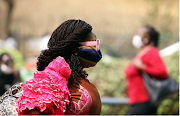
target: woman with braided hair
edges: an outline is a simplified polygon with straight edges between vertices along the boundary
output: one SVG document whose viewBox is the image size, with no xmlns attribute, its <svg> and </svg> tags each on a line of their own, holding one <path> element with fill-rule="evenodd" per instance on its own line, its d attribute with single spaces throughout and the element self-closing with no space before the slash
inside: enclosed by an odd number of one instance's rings
<svg viewBox="0 0 180 116">
<path fill-rule="evenodd" d="M 85 115 L 94 114 L 98 115 L 101 111 L 101 102 L 99 94 L 95 86 L 87 80 L 87 75 L 83 68 L 91 67 L 96 65 L 96 64 L 102 57 L 100 50 L 100 40 L 96 39 L 95 35 L 92 31 L 92 26 L 81 20 L 67 20 L 54 30 L 48 43 L 48 49 L 41 51 L 41 52 L 38 58 L 37 67 L 37 71 L 34 72 L 34 78 L 27 81 L 23 84 L 23 90 L 17 102 L 16 112 L 20 115 L 41 115 L 45 114 L 52 115 L 64 115 L 62 114 L 71 115 Z"/>
</svg>

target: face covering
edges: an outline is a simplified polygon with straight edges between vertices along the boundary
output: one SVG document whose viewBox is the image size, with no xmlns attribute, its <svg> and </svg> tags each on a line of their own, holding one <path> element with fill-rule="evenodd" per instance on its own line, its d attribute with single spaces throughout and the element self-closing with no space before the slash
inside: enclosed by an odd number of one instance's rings
<svg viewBox="0 0 180 116">
<path fill-rule="evenodd" d="M 101 51 L 100 50 L 96 50 L 96 48 L 94 47 L 85 46 L 81 46 L 79 50 L 78 54 L 77 54 L 79 59 L 84 60 L 84 61 L 89 63 L 93 65 L 91 66 L 95 66 L 97 63 L 98 62 L 99 62 L 102 57 Z"/>
<path fill-rule="evenodd" d="M 1 64 L 0 69 L 2 73 L 6 74 L 10 74 L 10 68 L 5 64 Z"/>
<path fill-rule="evenodd" d="M 144 42 L 143 44 L 142 39 L 139 35 L 135 35 L 132 40 L 132 43 L 134 47 L 139 48 L 143 46 L 144 46 Z"/>
</svg>

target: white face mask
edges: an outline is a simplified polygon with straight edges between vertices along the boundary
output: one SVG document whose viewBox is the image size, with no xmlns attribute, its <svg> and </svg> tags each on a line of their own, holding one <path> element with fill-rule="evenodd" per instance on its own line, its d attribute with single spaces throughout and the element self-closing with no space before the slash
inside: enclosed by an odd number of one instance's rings
<svg viewBox="0 0 180 116">
<path fill-rule="evenodd" d="M 0 69 L 2 73 L 6 74 L 10 74 L 10 68 L 5 64 L 1 64 Z"/>
<path fill-rule="evenodd" d="M 132 43 L 134 47 L 139 48 L 143 46 L 144 46 L 144 44 L 141 37 L 139 35 L 135 35 L 132 40 Z"/>
</svg>

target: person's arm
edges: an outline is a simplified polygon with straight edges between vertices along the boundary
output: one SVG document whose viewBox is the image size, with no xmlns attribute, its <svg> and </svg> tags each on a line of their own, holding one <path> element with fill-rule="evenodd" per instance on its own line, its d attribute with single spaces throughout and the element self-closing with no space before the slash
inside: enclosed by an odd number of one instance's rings
<svg viewBox="0 0 180 116">
<path fill-rule="evenodd" d="M 139 59 L 134 59 L 132 62 L 132 63 L 136 68 L 145 72 L 151 76 L 155 77 L 156 78 L 162 79 L 166 79 L 168 76 L 165 65 L 162 60 L 158 53 L 159 52 L 153 51 L 151 52 L 149 52 L 144 58 L 144 62 L 146 63 L 141 63 L 143 62 Z"/>
<path fill-rule="evenodd" d="M 151 76 L 156 77 L 154 78 L 165 79 L 168 77 L 168 73 L 167 72 L 166 67 L 158 52 L 154 50 L 155 51 L 149 52 L 151 53 L 146 56 L 147 57 L 147 61 L 149 61 L 149 64 L 145 64 L 144 71 Z"/>
<path fill-rule="evenodd" d="M 145 72 L 150 75 L 156 78 L 162 79 L 166 79 L 168 76 L 166 69 L 163 63 L 162 62 L 159 62 L 155 63 L 156 64 L 150 66 L 146 65 L 145 64 L 144 72 Z"/>
</svg>

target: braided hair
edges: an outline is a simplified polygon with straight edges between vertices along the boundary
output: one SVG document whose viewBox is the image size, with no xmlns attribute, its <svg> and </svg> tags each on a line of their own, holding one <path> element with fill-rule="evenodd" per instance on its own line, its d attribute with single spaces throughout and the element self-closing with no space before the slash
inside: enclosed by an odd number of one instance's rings
<svg viewBox="0 0 180 116">
<path fill-rule="evenodd" d="M 37 66 L 37 70 L 39 71 L 43 71 L 48 64 L 54 59 L 59 56 L 64 57 L 64 58 L 69 65 L 72 70 L 71 76 L 70 76 L 69 80 L 70 84 L 71 82 L 75 82 L 78 83 L 81 78 L 85 78 L 85 71 L 83 71 L 83 67 L 81 66 L 78 58 L 74 53 L 74 48 L 76 47 L 80 47 L 79 42 L 85 41 L 86 37 L 92 30 L 92 26 L 81 20 L 76 20 L 72 19 L 64 22 L 58 27 L 54 30 L 48 43 L 48 49 L 41 51 L 41 52 L 38 58 Z"/>
<path fill-rule="evenodd" d="M 150 38 L 150 42 L 153 42 L 153 45 L 156 47 L 158 47 L 159 43 L 159 36 L 160 36 L 159 32 L 154 29 L 153 27 L 149 26 L 148 27 L 147 25 L 143 27 L 147 29 L 147 33 L 149 34 Z"/>
</svg>

